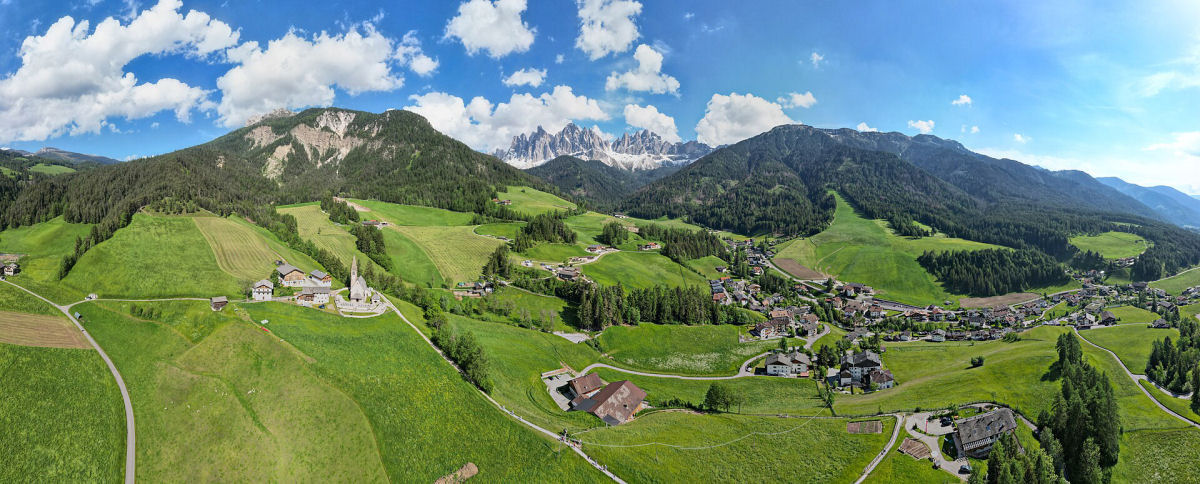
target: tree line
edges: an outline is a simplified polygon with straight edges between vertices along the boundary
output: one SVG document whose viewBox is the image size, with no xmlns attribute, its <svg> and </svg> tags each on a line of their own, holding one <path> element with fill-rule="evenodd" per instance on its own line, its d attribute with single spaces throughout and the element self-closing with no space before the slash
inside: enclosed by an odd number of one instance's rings
<svg viewBox="0 0 1200 484">
<path fill-rule="evenodd" d="M 1192 392 L 1191 407 L 1200 414 L 1200 376 L 1200 324 L 1192 318 L 1185 318 L 1179 322 L 1180 337 L 1174 342 L 1169 336 L 1153 342 L 1150 356 L 1144 372 L 1153 382 L 1176 393 L 1185 393 Z"/>
<path fill-rule="evenodd" d="M 643 239 L 659 241 L 664 244 L 662 254 L 678 262 L 709 256 L 715 256 L 724 260 L 729 259 L 725 243 L 716 236 L 703 229 L 691 230 L 664 227 L 657 224 L 638 225 L 638 233 Z"/>
<path fill-rule="evenodd" d="M 974 296 L 992 296 L 1023 291 L 1030 288 L 1057 285 L 1069 282 L 1070 278 L 1056 260 L 1040 251 L 1027 250 L 986 249 L 974 251 L 925 252 L 916 259 L 921 266 L 941 280 L 947 289 L 956 293 Z"/>
</svg>

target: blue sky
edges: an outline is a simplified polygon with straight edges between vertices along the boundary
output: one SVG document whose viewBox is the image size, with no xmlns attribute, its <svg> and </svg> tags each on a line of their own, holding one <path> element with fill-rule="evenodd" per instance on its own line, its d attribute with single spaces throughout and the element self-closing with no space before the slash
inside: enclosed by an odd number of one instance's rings
<svg viewBox="0 0 1200 484">
<path fill-rule="evenodd" d="M 1200 4 L 1184 2 L 870 2 L 849 6 L 827 2 L 588 0 L 388 2 L 160 1 L 80 0 L 73 2 L 0 1 L 0 146 L 34 150 L 46 145 L 122 159 L 157 154 L 205 142 L 270 109 L 331 105 L 376 112 L 404 107 L 424 114 L 438 128 L 485 152 L 506 145 L 511 136 L 542 124 L 554 131 L 570 120 L 610 135 L 646 127 L 666 138 L 697 139 L 714 144 L 733 142 L 784 122 L 930 134 L 959 140 L 971 149 L 1056 169 L 1083 169 L 1096 176 L 1120 176 L 1135 183 L 1171 185 L 1196 195 L 1200 189 Z"/>
</svg>

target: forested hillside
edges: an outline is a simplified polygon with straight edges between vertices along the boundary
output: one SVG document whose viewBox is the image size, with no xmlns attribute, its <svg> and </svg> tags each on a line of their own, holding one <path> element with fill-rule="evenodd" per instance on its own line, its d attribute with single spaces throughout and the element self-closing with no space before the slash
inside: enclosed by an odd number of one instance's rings
<svg viewBox="0 0 1200 484">
<path fill-rule="evenodd" d="M 540 178 L 555 186 L 563 193 L 588 203 L 591 207 L 599 209 L 611 209 L 616 207 L 630 194 L 642 186 L 678 171 L 681 166 L 669 165 L 650 170 L 624 170 L 596 160 L 584 160 L 571 156 L 561 156 L 525 171 L 530 174 Z"/>
</svg>

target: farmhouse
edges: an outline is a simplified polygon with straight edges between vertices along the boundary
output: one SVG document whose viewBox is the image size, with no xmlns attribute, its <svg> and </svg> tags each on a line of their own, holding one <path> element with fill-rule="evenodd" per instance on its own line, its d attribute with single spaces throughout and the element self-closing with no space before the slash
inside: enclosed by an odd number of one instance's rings
<svg viewBox="0 0 1200 484">
<path fill-rule="evenodd" d="M 656 242 L 650 242 L 650 243 L 639 245 L 639 250 L 644 251 L 661 249 L 661 245 Z"/>
<path fill-rule="evenodd" d="M 261 280 L 252 285 L 252 299 L 255 301 L 267 301 L 271 300 L 273 294 L 274 284 L 268 280 Z"/>
<path fill-rule="evenodd" d="M 309 278 L 313 284 L 328 287 L 332 286 L 332 277 L 328 274 L 322 271 L 318 270 L 314 270 L 309 274 Z"/>
<path fill-rule="evenodd" d="M 804 377 L 808 376 L 808 371 L 811 364 L 811 360 L 807 354 L 797 351 L 791 353 L 781 354 L 779 353 L 770 355 L 766 360 L 766 371 L 768 375 L 781 376 L 797 376 Z"/>
<path fill-rule="evenodd" d="M 219 296 L 210 298 L 210 308 L 214 311 L 219 311 L 223 309 L 228 303 L 227 297 L 223 296 Z"/>
<path fill-rule="evenodd" d="M 1107 325 L 1116 324 L 1117 318 L 1113 312 L 1109 311 L 1104 311 L 1100 313 L 1099 320 L 1101 324 Z"/>
<path fill-rule="evenodd" d="M 843 356 L 842 361 L 842 366 L 843 370 L 849 371 L 853 382 L 861 382 L 863 378 L 872 372 L 881 369 L 881 359 L 877 353 L 870 351 L 864 351 Z"/>
<path fill-rule="evenodd" d="M 296 298 L 297 303 L 303 305 L 317 305 L 329 303 L 330 293 L 330 288 L 326 286 L 305 286 Z"/>
<path fill-rule="evenodd" d="M 765 322 L 757 323 L 751 333 L 762 339 L 767 339 L 775 337 L 784 336 L 787 334 L 787 329 L 791 323 L 791 319 L 781 318 L 776 318 Z"/>
<path fill-rule="evenodd" d="M 280 278 L 282 286 L 289 287 L 298 287 L 303 286 L 306 280 L 305 274 L 299 269 L 287 263 L 284 263 L 277 266 L 276 270 Z"/>
<path fill-rule="evenodd" d="M 869 378 L 870 383 L 876 387 L 874 388 L 883 389 L 891 388 L 894 386 L 895 382 L 893 375 L 889 370 L 876 369 L 870 373 Z"/>
<path fill-rule="evenodd" d="M 6 276 L 12 276 L 17 274 L 20 272 L 20 268 L 18 264 L 14 262 L 12 262 L 5 265 L 3 269 L 3 274 Z"/>
<path fill-rule="evenodd" d="M 638 411 L 642 408 L 646 393 L 628 380 L 609 384 L 591 397 L 578 400 L 578 404 L 573 405 L 575 409 L 585 411 L 594 415 L 609 425 L 618 425 L 627 421 Z"/>
<path fill-rule="evenodd" d="M 557 277 L 565 281 L 574 281 L 580 278 L 581 273 L 578 268 L 572 267 L 566 267 L 562 268 L 559 268 L 556 272 Z"/>
<path fill-rule="evenodd" d="M 590 373 L 568 381 L 568 388 L 571 399 L 580 401 L 592 395 L 597 391 L 604 387 L 604 383 L 597 373 Z"/>
<path fill-rule="evenodd" d="M 993 444 L 1001 435 L 1012 432 L 1018 427 L 1011 409 L 1001 408 L 994 411 L 955 421 L 956 431 L 954 435 L 958 446 L 969 455 L 976 458 L 986 458 Z"/>
</svg>

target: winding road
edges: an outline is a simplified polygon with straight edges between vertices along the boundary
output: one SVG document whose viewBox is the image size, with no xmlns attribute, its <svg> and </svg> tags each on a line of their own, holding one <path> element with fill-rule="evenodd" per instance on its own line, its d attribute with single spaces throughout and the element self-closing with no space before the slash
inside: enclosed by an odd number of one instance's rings
<svg viewBox="0 0 1200 484">
<path fill-rule="evenodd" d="M 1147 380 L 1146 376 L 1132 373 L 1125 365 L 1115 353 L 1107 349 L 1092 342 L 1082 335 L 1076 328 L 1072 327 L 1072 331 L 1087 344 L 1103 351 L 1107 353 L 1115 359 L 1137 388 L 1160 409 L 1183 422 L 1195 428 L 1200 428 L 1199 424 L 1177 413 L 1165 406 L 1149 393 L 1139 382 L 1139 380 Z"/>
<path fill-rule="evenodd" d="M 30 294 L 53 306 L 63 313 L 84 335 L 109 368 L 116 382 L 121 393 L 124 405 L 126 424 L 126 445 L 125 483 L 130 484 L 134 483 L 135 469 L 135 429 L 134 416 L 130 397 L 123 379 L 120 373 L 112 361 L 90 334 L 72 314 L 70 308 L 84 301 L 77 302 L 65 306 L 59 305 L 40 295 L 8 280 L 3 281 Z"/>
</svg>

